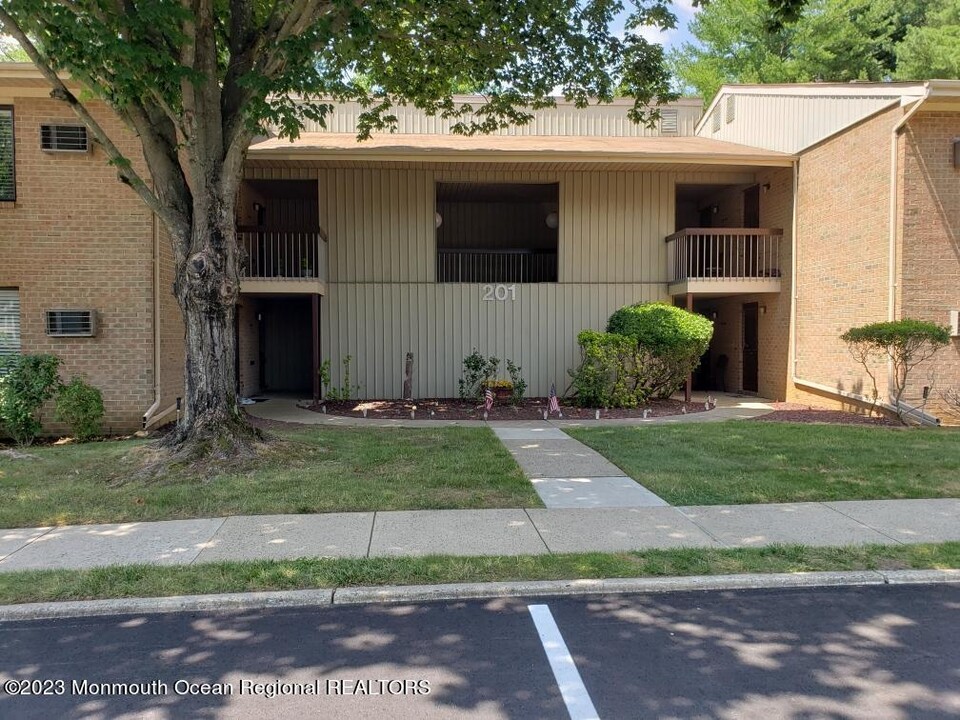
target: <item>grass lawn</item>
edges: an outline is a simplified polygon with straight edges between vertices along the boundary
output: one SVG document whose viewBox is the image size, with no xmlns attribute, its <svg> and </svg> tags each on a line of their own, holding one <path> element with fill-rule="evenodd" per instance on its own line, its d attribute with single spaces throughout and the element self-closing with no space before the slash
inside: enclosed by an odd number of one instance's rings
<svg viewBox="0 0 960 720">
<path fill-rule="evenodd" d="M 467 582 L 705 575 L 756 572 L 785 572 L 960 567 L 960 542 L 902 546 L 813 547 L 789 545 L 744 549 L 680 549 L 608 554 L 603 553 L 507 557 L 452 557 L 344 559 L 312 559 L 218 563 L 176 567 L 150 566 L 121 566 L 84 570 L 53 570 L 0 573 L 0 604 L 108 598 L 170 596 L 174 595 L 379 585 L 429 584 Z"/>
<path fill-rule="evenodd" d="M 735 504 L 866 499 L 960 497 L 960 432 L 954 429 L 914 429 L 732 421 L 723 423 L 570 429 L 569 433 L 605 456 L 632 477 L 673 505 Z"/>
<path fill-rule="evenodd" d="M 542 507 L 540 500 L 508 452 L 489 429 L 446 427 L 433 429 L 379 428 L 316 428 L 273 431 L 288 441 L 275 456 L 244 472 L 229 472 L 205 481 L 176 474 L 162 481 L 118 483 L 110 479 L 122 474 L 125 455 L 139 443 L 124 441 L 28 448 L 37 460 L 0 459 L 0 528 L 210 517 L 241 514 L 304 513 L 371 510 Z"/>
</svg>

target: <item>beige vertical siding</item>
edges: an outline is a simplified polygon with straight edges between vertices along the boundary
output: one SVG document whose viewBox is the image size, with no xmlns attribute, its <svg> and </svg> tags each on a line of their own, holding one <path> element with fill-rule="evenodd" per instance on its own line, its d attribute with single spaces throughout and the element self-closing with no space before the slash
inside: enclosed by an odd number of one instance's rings
<svg viewBox="0 0 960 720">
<path fill-rule="evenodd" d="M 403 359 L 408 350 L 415 354 L 415 392 L 419 397 L 455 395 L 463 357 L 476 348 L 483 353 L 512 359 L 522 366 L 532 394 L 545 395 L 554 381 L 562 392 L 568 381 L 567 371 L 578 364 L 577 333 L 584 328 L 603 329 L 610 312 L 627 303 L 667 299 L 665 237 L 675 230 L 674 190 L 677 183 L 740 183 L 754 181 L 754 174 L 614 171 L 504 172 L 482 171 L 458 172 L 428 169 L 310 169 L 287 171 L 249 169 L 248 176 L 271 176 L 281 172 L 318 178 L 320 223 L 329 237 L 330 269 L 327 292 L 321 304 L 322 356 L 331 360 L 334 383 L 342 383 L 341 360 L 352 355 L 352 381 L 360 384 L 362 397 L 396 397 L 401 391 Z M 516 300 L 485 301 L 483 285 L 435 283 L 435 188 L 437 182 L 523 182 L 560 183 L 559 284 L 516 284 Z"/>
<path fill-rule="evenodd" d="M 734 92 L 725 94 L 715 106 L 700 131 L 700 136 L 794 154 L 886 107 L 898 104 L 901 98 L 888 95 L 871 95 L 866 87 L 862 96 L 838 96 L 754 95 Z M 733 119 L 728 122 L 728 96 L 733 98 Z M 719 115 L 719 131 L 713 132 L 715 115 Z"/>
<path fill-rule="evenodd" d="M 661 134 L 659 124 L 652 128 L 641 126 L 629 120 L 627 113 L 632 104 L 625 101 L 618 101 L 612 104 L 602 104 L 580 109 L 562 102 L 556 107 L 533 111 L 533 119 L 527 125 L 500 129 L 496 134 L 506 135 L 571 136 L 655 136 Z M 408 134 L 449 134 L 455 121 L 430 116 L 414 107 L 395 107 L 391 112 L 397 119 L 397 132 Z M 361 108 L 356 102 L 335 105 L 333 112 L 326 119 L 326 127 L 309 120 L 305 127 L 305 132 L 355 133 Z M 682 100 L 664 105 L 663 110 L 677 115 L 677 132 L 670 135 L 690 136 L 695 134 L 695 127 L 702 114 L 702 106 L 700 100 Z M 473 104 L 477 105 L 483 99 L 474 99 Z"/>
</svg>

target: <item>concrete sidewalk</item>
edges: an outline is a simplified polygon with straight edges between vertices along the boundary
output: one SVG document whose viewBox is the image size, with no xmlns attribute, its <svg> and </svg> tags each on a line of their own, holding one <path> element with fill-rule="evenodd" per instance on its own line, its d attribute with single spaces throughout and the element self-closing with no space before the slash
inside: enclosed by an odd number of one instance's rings
<svg viewBox="0 0 960 720">
<path fill-rule="evenodd" d="M 776 543 L 819 545 L 901 544 L 960 540 L 960 499 L 932 499 L 689 507 L 648 507 L 617 509 L 527 509 L 365 512 L 312 515 L 251 516 L 158 522 L 0 530 L 0 572 L 33 569 L 76 569 L 123 564 L 184 565 L 225 560 L 289 559 L 300 557 L 367 557 L 441 554 L 465 556 L 514 555 L 599 551 L 603 552 L 686 547 L 758 547 Z"/>
<path fill-rule="evenodd" d="M 621 508 L 667 506 L 667 502 L 626 475 L 623 471 L 597 452 L 558 429 L 545 423 L 526 423 L 520 426 L 497 425 L 491 429 L 518 463 L 547 508 Z"/>
</svg>

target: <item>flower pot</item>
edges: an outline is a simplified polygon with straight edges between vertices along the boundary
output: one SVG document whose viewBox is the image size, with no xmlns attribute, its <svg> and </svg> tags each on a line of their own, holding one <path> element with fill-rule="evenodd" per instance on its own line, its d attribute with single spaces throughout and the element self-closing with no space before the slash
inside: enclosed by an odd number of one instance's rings
<svg viewBox="0 0 960 720">
<path fill-rule="evenodd" d="M 506 402 L 511 400 L 513 393 L 512 388 L 498 387 L 493 389 L 495 400 L 499 402 Z"/>
</svg>

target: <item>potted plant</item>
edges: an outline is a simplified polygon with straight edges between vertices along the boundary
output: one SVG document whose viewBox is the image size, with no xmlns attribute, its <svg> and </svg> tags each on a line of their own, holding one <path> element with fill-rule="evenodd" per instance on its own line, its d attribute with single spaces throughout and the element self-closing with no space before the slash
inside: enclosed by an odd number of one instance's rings
<svg viewBox="0 0 960 720">
<path fill-rule="evenodd" d="M 503 402 L 509 401 L 512 399 L 514 387 L 512 382 L 507 380 L 487 380 L 482 383 L 482 387 L 485 391 L 488 388 L 492 390 L 496 401 Z"/>
<path fill-rule="evenodd" d="M 313 271 L 309 264 L 308 258 L 303 258 L 301 261 L 301 277 L 313 277 Z"/>
</svg>

